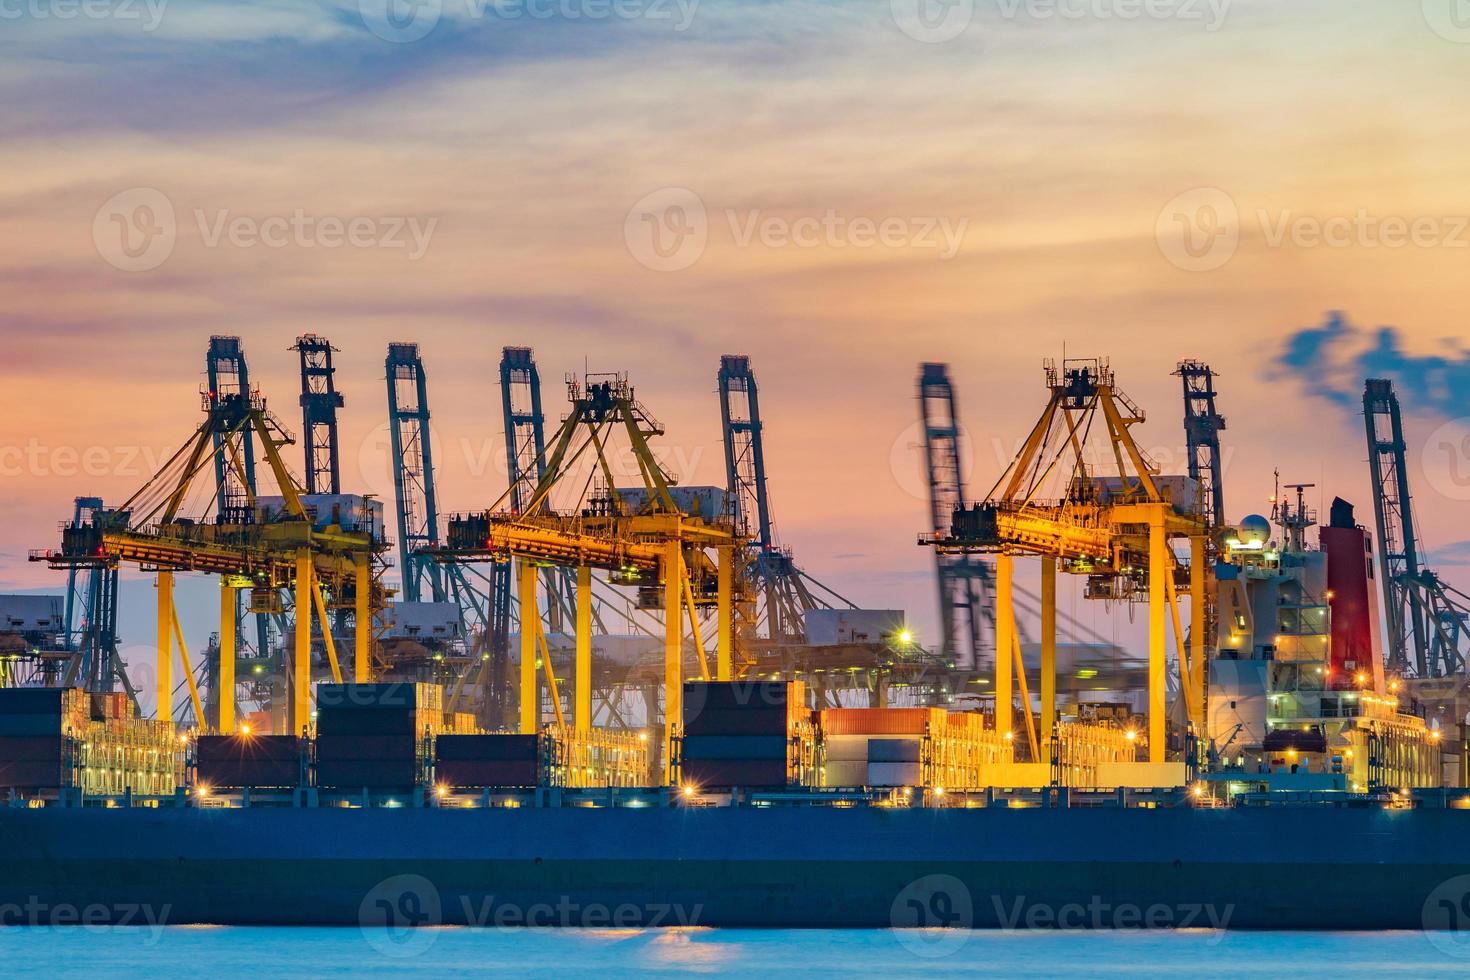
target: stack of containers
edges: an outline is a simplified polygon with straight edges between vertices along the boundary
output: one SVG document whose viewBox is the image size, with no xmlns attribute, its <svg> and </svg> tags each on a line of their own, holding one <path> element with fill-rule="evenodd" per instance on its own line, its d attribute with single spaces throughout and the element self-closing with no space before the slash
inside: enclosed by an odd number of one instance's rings
<svg viewBox="0 0 1470 980">
<path fill-rule="evenodd" d="M 541 774 L 540 737 L 532 734 L 450 734 L 435 738 L 435 783 L 450 788 L 525 788 L 538 786 Z"/>
<path fill-rule="evenodd" d="M 686 682 L 683 694 L 684 715 L 680 766 L 682 783 L 703 788 L 741 787 L 764 788 L 781 787 L 800 782 L 815 760 L 815 731 L 805 702 L 805 686 L 799 681 Z"/>
<path fill-rule="evenodd" d="M 73 785 L 74 777 L 68 764 L 67 737 L 84 738 L 90 722 L 88 700 L 80 689 L 72 688 L 0 688 L 0 788 L 23 790 L 57 789 Z"/>
<path fill-rule="evenodd" d="M 836 787 L 891 787 L 924 785 L 924 767 L 925 741 L 932 731 L 946 727 L 948 711 L 935 708 L 846 708 L 823 710 L 820 714 L 825 754 L 825 785 Z"/>
<path fill-rule="evenodd" d="M 426 782 L 431 736 L 443 726 L 442 689 L 432 684 L 402 682 L 377 684 L 319 684 L 317 690 L 316 786 L 341 790 L 403 790 Z"/>
<path fill-rule="evenodd" d="M 198 785 L 213 788 L 294 788 L 303 784 L 301 740 L 293 736 L 253 735 L 201 736 L 196 741 L 196 771 Z"/>
<path fill-rule="evenodd" d="M 471 735 L 481 733 L 481 728 L 474 713 L 470 712 L 449 712 L 445 711 L 441 733 L 460 735 Z"/>
<path fill-rule="evenodd" d="M 645 787 L 650 785 L 651 753 L 646 733 L 593 727 L 583 732 L 569 726 L 548 725 L 543 730 L 543 750 L 548 785 L 566 788 L 619 787 Z"/>
<path fill-rule="evenodd" d="M 994 765 L 1013 762 L 1013 744 L 992 728 L 987 727 L 986 716 L 977 712 L 949 712 L 944 725 L 931 730 L 925 762 L 924 785 L 944 788 L 973 789 L 988 785 L 987 770 Z"/>
<path fill-rule="evenodd" d="M 80 769 L 80 786 L 85 794 L 97 796 L 119 796 L 126 792 L 142 796 L 170 796 L 183 781 L 184 749 L 171 721 L 133 718 L 110 718 L 90 721 L 78 754 Z"/>
</svg>

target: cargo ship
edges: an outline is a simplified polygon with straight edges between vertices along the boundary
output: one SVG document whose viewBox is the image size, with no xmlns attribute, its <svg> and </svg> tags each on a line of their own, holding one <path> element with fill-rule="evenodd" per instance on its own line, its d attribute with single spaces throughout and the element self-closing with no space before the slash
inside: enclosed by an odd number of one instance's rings
<svg viewBox="0 0 1470 980">
<path fill-rule="evenodd" d="M 568 379 L 570 411 L 556 437 L 491 508 L 449 519 L 444 541 L 399 484 L 400 569 L 408 599 L 388 616 L 384 514 L 370 497 L 306 492 L 281 460 L 290 439 L 245 379 L 236 340 L 216 337 L 202 422 L 179 456 L 118 509 L 80 501 L 58 548 L 33 553 L 115 605 L 117 567 L 130 563 L 157 576 L 157 696 L 164 718 L 140 718 L 134 690 L 112 693 L 111 646 L 42 667 L 43 686 L 0 686 L 0 921 L 362 925 L 791 926 L 954 928 L 1460 928 L 1470 903 L 1469 789 L 1447 789 L 1443 732 L 1412 708 L 1378 650 L 1371 540 L 1340 501 L 1312 548 L 1304 497 L 1228 528 L 1197 474 L 1163 477 L 1129 435 L 1143 416 L 1096 359 L 1047 365 L 1048 407 L 993 497 L 970 505 L 956 492 L 921 539 L 951 572 L 995 564 L 995 662 L 947 667 L 940 681 L 994 684 L 982 699 L 912 677 L 910 705 L 892 705 L 876 667 L 867 707 L 833 700 L 831 687 L 750 659 L 755 581 L 766 594 L 768 642 L 776 645 L 783 605 L 774 577 L 791 558 L 739 520 L 734 444 L 729 488 L 674 488 L 646 443 L 662 431 L 622 375 Z M 1148 604 L 1144 704 L 1061 704 L 1057 695 L 1057 573 L 1083 576 L 1088 599 Z M 593 725 L 593 571 L 661 619 L 655 665 L 622 685 L 640 694 L 642 715 L 603 706 L 617 727 Z M 218 577 L 221 627 L 201 695 L 173 605 L 176 573 Z M 422 367 L 413 344 L 389 349 L 390 414 L 420 450 L 395 449 L 421 481 L 431 475 Z M 430 635 L 463 627 L 462 613 L 435 613 L 475 563 L 489 563 L 496 608 L 476 647 L 441 661 Z M 1039 691 L 1031 695 L 1016 616 L 1013 572 L 1018 557 L 1041 560 Z M 584 451 L 606 478 L 572 510 L 553 511 L 546 495 Z M 744 440 L 760 431 L 748 365 L 726 360 L 721 392 L 746 391 L 747 407 L 724 418 Z M 626 433 L 645 486 L 617 489 L 606 454 L 609 425 Z M 913 644 L 901 620 L 850 644 L 891 667 Z M 178 509 L 211 456 L 218 466 L 214 518 L 185 518 Z M 1082 457 L 1086 432 L 1104 432 L 1120 473 L 1102 477 Z M 552 637 L 558 620 L 570 621 L 570 697 L 559 694 Z M 253 433 L 281 494 L 257 493 L 242 433 Z M 1221 429 L 1206 368 L 1186 362 L 1186 387 L 1204 377 L 1207 430 Z M 171 705 L 185 687 L 194 724 L 176 729 Z M 506 377 L 533 376 L 527 355 L 507 350 Z M 511 644 L 510 593 L 530 615 Z M 250 617 L 262 628 L 251 656 L 239 644 Z M 215 356 L 236 364 L 233 386 L 215 377 Z M 240 692 L 270 709 L 235 716 Z M 387 657 L 378 629 L 400 630 Z M 1180 595 L 1190 602 L 1190 633 L 1181 628 Z"/>
<path fill-rule="evenodd" d="M 552 725 L 539 736 L 436 733 L 439 703 L 430 684 L 321 685 L 315 738 L 263 735 L 205 736 L 115 758 L 116 768 L 174 760 L 174 792 L 97 794 L 73 746 L 111 739 L 127 722 L 86 719 L 112 704 L 65 689 L 0 691 L 0 725 L 8 732 L 66 726 L 55 755 L 0 769 L 6 782 L 72 782 L 62 790 L 17 792 L 0 809 L 0 907 L 12 922 L 107 922 L 360 925 L 370 930 L 436 925 L 992 928 L 1177 928 L 1363 929 L 1457 927 L 1445 917 L 1470 890 L 1470 849 L 1464 834 L 1470 790 L 1239 792 L 1227 799 L 1193 786 L 1140 790 L 1071 785 L 1078 769 L 1057 768 L 1057 783 L 1031 788 L 960 789 L 1007 762 L 1009 746 L 972 713 L 920 708 L 810 710 L 799 682 L 689 683 L 672 785 L 652 786 L 647 740 L 603 744 L 594 758 L 568 758 Z"/>
</svg>

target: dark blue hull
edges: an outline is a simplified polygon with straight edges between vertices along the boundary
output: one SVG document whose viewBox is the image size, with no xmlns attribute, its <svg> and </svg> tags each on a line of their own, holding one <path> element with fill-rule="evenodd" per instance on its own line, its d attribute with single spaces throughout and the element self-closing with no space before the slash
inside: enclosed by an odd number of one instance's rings
<svg viewBox="0 0 1470 980">
<path fill-rule="evenodd" d="M 884 809 L 776 808 L 274 809 L 0 809 L 0 917 L 5 921 L 57 921 L 86 913 L 101 922 L 148 914 L 168 923 L 305 924 L 655 925 L 869 927 L 949 925 L 997 928 L 1225 926 L 1258 929 L 1393 929 L 1456 926 L 1470 876 L 1470 814 L 1458 811 L 1306 808 L 1180 809 Z"/>
</svg>

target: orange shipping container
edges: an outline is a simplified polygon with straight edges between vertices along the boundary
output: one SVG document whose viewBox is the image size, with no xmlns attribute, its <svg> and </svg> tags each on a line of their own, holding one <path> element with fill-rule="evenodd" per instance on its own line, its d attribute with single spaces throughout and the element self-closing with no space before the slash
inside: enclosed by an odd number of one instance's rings
<svg viewBox="0 0 1470 980">
<path fill-rule="evenodd" d="M 947 712 L 942 708 L 852 708 L 826 709 L 821 712 L 822 730 L 827 735 L 925 735 L 932 726 L 937 727 L 945 724 Z"/>
</svg>

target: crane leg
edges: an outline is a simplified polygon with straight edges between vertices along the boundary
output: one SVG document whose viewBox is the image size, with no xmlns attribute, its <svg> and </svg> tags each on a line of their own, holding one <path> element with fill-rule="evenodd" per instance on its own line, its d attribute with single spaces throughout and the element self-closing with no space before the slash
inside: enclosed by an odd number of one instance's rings
<svg viewBox="0 0 1470 980">
<path fill-rule="evenodd" d="M 313 561 L 310 548 L 299 548 L 296 555 L 294 652 L 293 661 L 293 711 L 291 721 L 291 732 L 299 736 L 308 728 L 310 720 L 312 593 L 314 589 Z"/>
<path fill-rule="evenodd" d="M 1171 574 L 1165 535 L 1163 505 L 1153 505 L 1149 526 L 1150 551 L 1148 616 L 1149 626 L 1148 668 L 1148 709 L 1149 759 L 1150 763 L 1163 763 L 1166 758 L 1166 642 L 1167 624 L 1166 576 Z"/>
<path fill-rule="evenodd" d="M 677 539 L 668 543 L 664 564 L 665 588 L 664 612 L 665 616 L 665 656 L 664 745 L 666 778 L 672 771 L 672 751 L 677 727 L 682 717 L 682 642 L 681 609 L 682 583 L 684 575 L 681 544 Z"/>
<path fill-rule="evenodd" d="M 221 579 L 220 600 L 219 661 L 217 676 L 218 690 L 216 694 L 217 710 L 216 726 L 219 733 L 223 735 L 234 734 L 236 701 L 235 681 L 237 649 L 236 620 L 238 590 L 230 584 L 227 576 Z"/>
<path fill-rule="evenodd" d="M 536 671 L 536 639 L 539 626 L 539 609 L 537 597 L 537 574 L 535 565 L 523 558 L 519 563 L 520 648 L 520 695 L 519 730 L 521 734 L 535 734 L 539 727 L 539 707 Z"/>
<path fill-rule="evenodd" d="M 157 676 L 156 680 L 157 700 L 156 717 L 161 720 L 172 721 L 172 651 L 173 594 L 174 580 L 172 571 L 160 570 L 157 574 Z"/>
<path fill-rule="evenodd" d="M 1057 560 L 1055 556 L 1047 555 L 1041 558 L 1041 672 L 1040 683 L 1041 705 L 1041 729 L 1040 740 L 1042 752 L 1049 753 L 1056 717 L 1056 694 Z"/>
<path fill-rule="evenodd" d="M 1014 642 L 1015 621 L 1012 589 L 1013 575 L 1013 557 L 1007 554 L 1001 554 L 996 557 L 996 643 L 995 667 L 996 728 L 1002 735 L 1012 731 L 1012 711 L 1013 695 L 1011 650 Z"/>
<path fill-rule="evenodd" d="M 575 661 L 574 700 L 574 721 L 577 732 L 589 732 L 592 725 L 592 683 L 591 679 L 592 621 L 591 566 L 581 565 L 577 569 Z"/>
</svg>

